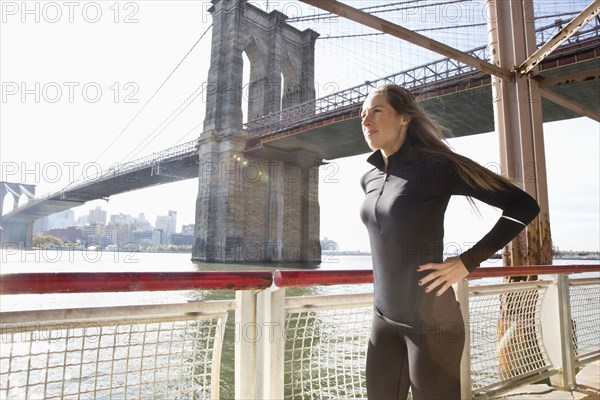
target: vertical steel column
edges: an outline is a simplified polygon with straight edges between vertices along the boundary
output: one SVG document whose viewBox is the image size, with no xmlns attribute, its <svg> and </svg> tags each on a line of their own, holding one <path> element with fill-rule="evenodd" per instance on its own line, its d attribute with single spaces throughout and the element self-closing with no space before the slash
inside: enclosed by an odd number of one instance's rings
<svg viewBox="0 0 600 400">
<path fill-rule="evenodd" d="M 486 0 L 488 19 L 491 63 L 514 72 L 513 79 L 509 80 L 496 77 L 492 77 L 495 119 L 496 128 L 500 136 L 501 167 L 503 172 L 509 179 L 514 180 L 540 203 L 541 213 L 510 245 L 510 259 L 505 261 L 505 265 L 530 265 L 551 264 L 551 239 L 550 234 L 542 119 L 541 100 L 539 88 L 535 82 L 527 76 L 520 76 L 515 72 L 515 67 L 525 60 L 535 49 L 535 36 L 532 0 L 516 0 L 504 1 Z"/>
<path fill-rule="evenodd" d="M 531 165 L 532 181 L 528 183 L 530 176 L 524 176 L 525 185 L 531 185 L 531 191 L 535 189 L 536 199 L 540 207 L 540 213 L 527 230 L 530 258 L 528 263 L 538 265 L 552 265 L 552 243 L 550 226 L 548 192 L 546 171 L 545 148 L 543 132 L 542 98 L 540 88 L 537 80 L 533 79 L 531 74 L 518 78 L 518 82 L 522 80 L 525 84 L 524 88 L 528 101 L 525 105 L 529 107 L 529 114 L 523 117 L 530 117 L 531 131 L 531 146 L 523 155 L 525 161 Z M 525 60 L 538 49 L 535 31 L 534 5 L 532 0 L 522 0 L 522 20 L 525 42 L 525 49 L 518 57 L 518 61 Z M 537 72 L 537 67 L 531 72 Z"/>
<path fill-rule="evenodd" d="M 568 390 L 574 387 L 576 380 L 576 375 L 574 359 L 574 347 L 573 326 L 574 322 L 571 316 L 571 308 L 569 284 L 569 276 L 566 274 L 558 274 L 556 279 L 558 291 L 558 310 L 560 326 L 562 373 L 562 387 Z"/>
<path fill-rule="evenodd" d="M 543 299 L 540 316 L 544 347 L 546 349 L 548 357 L 553 367 L 560 370 L 560 374 L 554 375 L 550 377 L 551 384 L 565 390 L 571 390 L 575 384 L 575 375 L 573 343 L 573 336 L 572 332 L 573 324 L 571 316 L 569 285 L 569 274 L 555 274 L 554 284 L 548 287 Z"/>
<path fill-rule="evenodd" d="M 544 245 L 551 248 L 548 218 L 548 208 L 544 156 L 541 109 L 541 100 L 539 89 L 529 77 L 519 75 L 515 72 L 516 66 L 524 62 L 535 49 L 535 36 L 532 0 L 512 0 L 502 1 L 486 0 L 489 20 L 490 55 L 492 63 L 513 73 L 513 79 L 492 78 L 494 94 L 494 111 L 496 127 L 500 137 L 501 168 L 504 175 L 516 183 L 538 201 L 542 210 L 540 215 L 509 244 L 509 259 L 504 259 L 505 265 L 530 265 L 551 264 L 551 250 L 549 259 L 542 259 Z M 514 321 L 516 309 L 527 313 L 535 313 L 535 309 L 522 310 L 523 305 L 518 298 L 507 295 L 501 297 L 500 316 L 498 323 L 499 337 L 504 337 L 504 332 Z M 497 356 L 507 361 L 502 367 L 503 373 L 511 376 L 522 367 L 522 361 L 503 350 L 508 347 L 499 347 Z M 517 329 L 510 338 L 511 343 L 527 342 L 534 339 L 527 330 Z M 509 277 L 509 281 L 534 280 L 537 276 L 517 277 Z M 540 230 L 540 220 L 545 221 L 548 228 L 542 236 Z"/>
<path fill-rule="evenodd" d="M 466 279 L 462 279 L 458 284 L 456 294 L 458 302 L 459 300 L 461 312 L 463 317 L 465 341 L 461 359 L 460 372 L 461 394 L 461 399 L 472 399 L 471 359 L 471 353 L 470 322 L 469 299 L 469 281 Z"/>
<path fill-rule="evenodd" d="M 257 293 L 257 313 L 256 320 L 258 328 L 262 333 L 257 343 L 256 352 L 256 390 L 255 399 L 284 399 L 285 342 L 285 321 L 286 317 L 285 304 L 285 288 L 279 288 L 274 284 L 270 287 Z"/>
<path fill-rule="evenodd" d="M 237 290 L 236 295 L 235 324 L 235 362 L 234 372 L 235 386 L 234 393 L 236 399 L 248 399 L 255 398 L 256 386 L 256 353 L 257 343 L 256 301 L 257 291 L 253 290 Z"/>
</svg>

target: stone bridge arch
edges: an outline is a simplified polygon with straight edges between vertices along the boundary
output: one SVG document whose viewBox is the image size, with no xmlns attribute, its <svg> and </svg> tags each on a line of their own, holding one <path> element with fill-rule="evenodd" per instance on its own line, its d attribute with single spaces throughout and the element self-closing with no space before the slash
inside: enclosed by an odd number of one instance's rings
<svg viewBox="0 0 600 400">
<path fill-rule="evenodd" d="M 242 128 L 243 52 L 246 52 L 250 62 L 250 83 L 253 103 L 249 106 L 248 115 L 255 118 L 281 110 L 282 74 L 286 77 L 286 87 L 282 90 L 288 100 L 284 101 L 284 108 L 315 99 L 314 78 L 314 45 L 319 34 L 309 29 L 302 31 L 286 23 L 287 16 L 279 11 L 265 12 L 244 0 L 213 0 L 213 4 L 209 11 L 213 17 L 211 60 L 207 84 L 206 117 L 204 123 L 204 133 L 218 132 L 219 135 L 232 136 L 239 134 Z"/>
<path fill-rule="evenodd" d="M 247 136 L 243 128 L 242 104 L 244 71 L 243 54 L 247 55 L 250 65 L 250 75 L 248 93 L 248 119 L 252 120 L 310 100 L 315 99 L 314 76 L 314 45 L 319 34 L 311 30 L 301 31 L 286 23 L 287 16 L 278 11 L 266 12 L 244 0 L 213 0 L 210 10 L 213 20 L 211 57 L 206 90 L 206 112 L 203 131 L 199 140 L 199 185 L 196 203 L 196 228 L 192 260 L 213 262 L 266 263 L 290 262 L 315 264 L 321 261 L 319 234 L 318 171 L 320 156 L 295 148 L 251 155 L 245 153 Z"/>
<path fill-rule="evenodd" d="M 27 201 L 34 199 L 36 185 L 18 183 L 6 182 L 0 182 L 0 209 L 3 214 L 4 212 L 4 202 L 7 195 L 12 197 L 14 201 L 13 203 L 13 211 L 19 205 L 19 201 L 24 195 L 27 199 Z"/>
<path fill-rule="evenodd" d="M 31 248 L 33 229 L 33 221 L 17 221 L 9 223 L 4 221 L 4 202 L 7 196 L 12 196 L 13 202 L 13 210 L 7 211 L 9 213 L 18 207 L 20 198 L 24 195 L 28 201 L 33 199 L 35 195 L 35 185 L 10 182 L 0 182 L 0 247 L 11 246 L 14 248 Z"/>
</svg>

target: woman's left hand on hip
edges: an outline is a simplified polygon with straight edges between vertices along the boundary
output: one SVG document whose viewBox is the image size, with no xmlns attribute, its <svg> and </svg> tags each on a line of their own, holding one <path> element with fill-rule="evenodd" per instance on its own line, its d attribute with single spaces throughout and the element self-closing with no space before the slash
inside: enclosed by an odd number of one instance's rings
<svg viewBox="0 0 600 400">
<path fill-rule="evenodd" d="M 430 263 L 421 265 L 416 270 L 420 272 L 429 270 L 433 271 L 418 281 L 419 286 L 426 286 L 424 290 L 428 293 L 439 287 L 436 293 L 437 296 L 440 296 L 455 283 L 464 278 L 469 274 L 469 272 L 460 258 L 459 256 L 446 259 L 443 263 Z"/>
</svg>

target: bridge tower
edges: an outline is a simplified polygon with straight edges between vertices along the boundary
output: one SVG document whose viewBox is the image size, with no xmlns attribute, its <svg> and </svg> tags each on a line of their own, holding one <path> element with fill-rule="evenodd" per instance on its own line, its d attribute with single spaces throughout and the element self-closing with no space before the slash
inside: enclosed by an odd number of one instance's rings
<svg viewBox="0 0 600 400">
<path fill-rule="evenodd" d="M 13 222 L 7 223 L 3 221 L 3 215 L 0 216 L 0 246 L 6 246 L 10 244 L 12 246 L 27 249 L 32 247 L 33 225 L 34 221 Z M 13 196 L 13 210 L 17 208 L 20 197 L 23 195 L 27 196 L 28 201 L 33 199 L 35 194 L 35 185 L 6 182 L 0 182 L 0 214 L 4 212 L 4 201 L 7 195 Z"/>
<path fill-rule="evenodd" d="M 309 151 L 294 149 L 249 156 L 244 151 L 248 137 L 243 128 L 242 93 L 247 93 L 248 116 L 250 120 L 314 99 L 314 44 L 319 34 L 311 30 L 300 31 L 286 23 L 287 16 L 278 11 L 266 12 L 242 0 L 212 0 L 212 6 L 209 10 L 213 17 L 211 60 L 206 89 L 206 114 L 203 131 L 199 140 L 199 187 L 196 205 L 196 228 L 192 259 L 199 261 L 245 263 L 257 262 L 278 263 L 319 263 L 321 257 L 319 235 L 318 168 L 321 158 Z M 250 77 L 247 92 L 243 89 L 243 52 L 250 61 Z"/>
</svg>

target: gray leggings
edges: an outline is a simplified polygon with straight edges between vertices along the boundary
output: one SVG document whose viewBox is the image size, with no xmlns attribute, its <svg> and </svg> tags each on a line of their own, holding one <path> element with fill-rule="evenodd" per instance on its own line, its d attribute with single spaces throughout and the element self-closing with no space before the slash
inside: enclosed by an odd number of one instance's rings
<svg viewBox="0 0 600 400">
<path fill-rule="evenodd" d="M 414 400 L 431 400 L 448 399 L 457 400 L 461 399 L 460 380 L 460 363 L 464 341 L 464 324 L 459 311 L 442 325 L 420 329 L 403 327 L 379 315 L 376 310 L 373 320 L 371 335 L 368 346 L 366 375 L 368 400 L 399 399 L 406 399 L 410 386 Z"/>
</svg>

